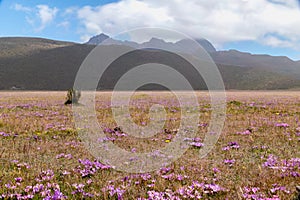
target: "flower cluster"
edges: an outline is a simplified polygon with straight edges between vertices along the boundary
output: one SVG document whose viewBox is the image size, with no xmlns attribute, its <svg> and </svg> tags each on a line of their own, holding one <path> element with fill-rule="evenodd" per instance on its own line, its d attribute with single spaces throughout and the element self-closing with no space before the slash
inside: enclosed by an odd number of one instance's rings
<svg viewBox="0 0 300 200">
<path fill-rule="evenodd" d="M 68 159 L 72 159 L 74 157 L 70 154 L 66 154 L 63 153 L 59 154 L 56 156 L 56 159 L 64 158 Z"/>
<path fill-rule="evenodd" d="M 243 192 L 243 196 L 245 199 L 262 200 L 280 200 L 279 196 L 278 196 L 277 192 L 281 191 L 286 193 L 288 194 L 291 192 L 284 187 L 277 184 L 273 184 L 273 188 L 270 189 L 271 194 L 268 196 L 258 191 L 262 190 L 258 187 L 244 187 Z"/>
<path fill-rule="evenodd" d="M 300 177 L 300 158 L 293 158 L 286 160 L 286 159 L 279 161 L 278 158 L 271 154 L 270 154 L 267 159 L 263 164 L 263 166 L 268 168 L 281 171 L 281 176 L 286 177 L 284 176 Z"/>
<path fill-rule="evenodd" d="M 32 199 L 35 197 L 39 197 L 45 200 L 51 200 L 66 199 L 67 197 L 61 192 L 60 187 L 57 183 L 55 183 L 51 182 L 54 176 L 52 170 L 45 170 L 47 171 L 42 171 L 36 179 L 37 183 L 33 185 L 29 185 L 24 188 L 22 192 L 16 192 L 21 190 L 22 184 L 20 184 L 24 181 L 22 177 L 17 177 L 14 179 L 16 183 L 8 183 L 4 186 L 8 189 L 7 193 L 3 193 L 0 197 L 10 199 Z"/>
<path fill-rule="evenodd" d="M 231 149 L 239 149 L 240 147 L 238 143 L 236 142 L 229 142 L 227 146 L 222 148 L 222 150 L 227 151 Z"/>
<path fill-rule="evenodd" d="M 103 189 L 103 192 L 109 191 L 108 192 L 110 199 L 113 199 L 114 197 L 119 200 L 123 199 L 123 195 L 125 192 L 125 190 L 120 188 L 120 187 L 115 188 L 113 185 L 109 185 Z"/>
<path fill-rule="evenodd" d="M 94 198 L 95 196 L 99 196 L 99 194 L 95 193 L 97 194 L 92 194 L 88 192 L 84 191 L 84 189 L 85 185 L 81 183 L 77 184 L 78 183 L 74 183 L 73 185 L 72 183 L 73 188 L 75 188 L 74 192 L 73 190 L 72 193 L 73 195 L 80 194 L 82 195 L 82 198 L 89 198 L 87 197 Z"/>
<path fill-rule="evenodd" d="M 212 184 L 200 183 L 197 181 L 193 181 L 192 185 L 180 188 L 177 192 L 182 198 L 194 199 L 198 199 L 203 197 L 205 195 L 211 195 L 223 192 L 226 192 L 226 189 L 222 187 L 217 184 Z"/>
<path fill-rule="evenodd" d="M 83 159 L 85 160 L 80 159 L 78 160 L 81 165 L 77 167 L 76 171 L 80 173 L 82 177 L 88 177 L 94 174 L 99 170 L 110 169 L 111 167 L 107 165 L 103 164 L 96 160 L 95 161 L 91 161 L 88 159 Z"/>
<path fill-rule="evenodd" d="M 196 148 L 200 148 L 204 146 L 205 145 L 201 142 L 201 138 L 185 138 L 184 141 L 187 141 L 189 145 Z"/>
<path fill-rule="evenodd" d="M 235 164 L 235 159 L 225 159 L 224 162 L 224 164 L 226 164 L 230 166 L 230 167 L 233 166 L 234 162 Z"/>
</svg>

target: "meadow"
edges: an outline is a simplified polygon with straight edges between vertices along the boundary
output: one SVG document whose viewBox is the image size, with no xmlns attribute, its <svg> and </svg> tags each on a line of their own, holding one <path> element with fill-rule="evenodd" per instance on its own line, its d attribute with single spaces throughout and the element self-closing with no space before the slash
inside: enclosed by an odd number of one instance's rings
<svg viewBox="0 0 300 200">
<path fill-rule="evenodd" d="M 189 140 L 190 147 L 183 156 L 170 165 L 153 172 L 131 174 L 120 171 L 95 159 L 87 150 L 78 136 L 79 130 L 75 127 L 71 106 L 64 106 L 66 92 L 0 92 L 0 198 L 7 199 L 148 199 L 287 199 L 296 199 L 298 195 L 295 187 L 300 184 L 300 92 L 294 91 L 227 91 L 227 104 L 226 119 L 222 133 L 213 150 L 205 157 L 201 159 L 197 156 L 199 149 L 203 148 L 202 143 L 210 121 L 211 110 L 208 92 L 197 92 L 201 115 L 199 120 L 197 136 Z M 180 107 L 172 94 L 165 92 L 138 92 L 132 98 L 130 106 L 130 115 L 137 124 L 144 125 L 149 122 L 149 108 L 153 102 L 163 104 L 167 112 L 167 118 L 164 129 L 157 133 L 154 137 L 137 139 L 122 131 L 122 127 L 118 127 L 111 113 L 110 100 L 111 92 L 98 92 L 96 98 L 96 113 L 100 124 L 106 135 L 106 140 L 111 142 L 128 151 L 137 152 L 142 152 L 161 147 L 171 142 L 178 130 L 178 124 L 180 120 Z"/>
</svg>

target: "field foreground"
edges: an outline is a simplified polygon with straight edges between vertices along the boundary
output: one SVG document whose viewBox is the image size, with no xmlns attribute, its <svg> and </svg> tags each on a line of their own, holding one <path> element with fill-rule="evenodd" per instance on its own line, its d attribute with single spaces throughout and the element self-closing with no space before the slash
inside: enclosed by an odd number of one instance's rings
<svg viewBox="0 0 300 200">
<path fill-rule="evenodd" d="M 203 146 L 204 137 L 210 122 L 211 110 L 208 92 L 197 92 L 201 115 L 199 120 L 197 136 L 193 138 L 187 138 L 190 147 L 183 156 L 170 165 L 153 172 L 131 174 L 115 170 L 110 166 L 94 158 L 86 149 L 78 136 L 79 130 L 75 127 L 72 111 L 72 107 L 63 105 L 67 92 L 0 92 L 0 198 L 7 199 L 118 199 L 252 199 L 296 199 L 298 195 L 295 187 L 300 184 L 300 92 L 292 91 L 281 92 L 271 91 L 262 92 L 252 91 L 235 92 L 229 91 L 227 95 L 227 108 L 226 119 L 222 133 L 213 150 L 205 158 L 201 159 L 196 155 Z M 111 92 L 98 92 L 96 99 L 96 113 L 100 124 L 107 136 L 105 140 L 131 152 L 148 152 L 170 143 L 178 131 L 180 119 L 180 106 L 172 94 L 165 92 L 138 92 L 131 98 L 130 107 L 130 116 L 137 125 L 146 126 L 149 122 L 149 109 L 152 103 L 164 104 L 167 115 L 164 128 L 154 136 L 149 138 L 136 138 L 118 128 L 111 113 L 110 100 Z"/>
</svg>

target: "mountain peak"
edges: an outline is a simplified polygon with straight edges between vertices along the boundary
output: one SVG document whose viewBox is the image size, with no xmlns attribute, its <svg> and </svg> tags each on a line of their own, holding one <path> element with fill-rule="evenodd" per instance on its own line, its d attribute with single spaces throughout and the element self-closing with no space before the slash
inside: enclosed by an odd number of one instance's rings
<svg viewBox="0 0 300 200">
<path fill-rule="evenodd" d="M 88 44 L 97 45 L 101 43 L 107 39 L 110 38 L 109 36 L 103 33 L 100 34 L 95 36 L 94 36 L 91 38 L 90 39 L 87 43 Z"/>
<path fill-rule="evenodd" d="M 195 46 L 191 40 L 187 39 L 183 39 L 174 43 L 170 42 L 166 42 L 166 41 L 160 38 L 153 37 L 148 41 L 140 44 L 135 42 L 129 41 L 125 41 L 115 40 L 106 35 L 102 33 L 100 34 L 92 37 L 86 44 L 97 45 L 102 44 L 104 40 L 106 44 L 116 44 L 130 46 L 134 48 L 151 46 L 152 47 L 162 48 L 162 49 L 166 48 L 170 50 L 178 51 L 182 51 L 186 53 L 192 53 L 196 51 L 198 47 Z M 207 40 L 202 38 L 200 39 L 196 39 L 196 40 L 208 53 L 216 52 L 216 51 L 215 47 Z"/>
</svg>

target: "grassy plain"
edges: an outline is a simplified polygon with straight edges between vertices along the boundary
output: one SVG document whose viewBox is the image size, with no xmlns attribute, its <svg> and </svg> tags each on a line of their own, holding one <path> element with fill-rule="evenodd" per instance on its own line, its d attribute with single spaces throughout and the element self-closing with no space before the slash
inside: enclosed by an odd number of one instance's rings
<svg viewBox="0 0 300 200">
<path fill-rule="evenodd" d="M 199 198 L 208 199 L 296 199 L 296 185 L 300 185 L 300 92 L 294 91 L 227 91 L 227 108 L 226 119 L 222 133 L 212 152 L 203 159 L 199 159 L 197 155 L 205 134 L 210 121 L 211 111 L 208 92 L 197 92 L 201 115 L 199 121 L 197 137 L 191 139 L 191 147 L 183 156 L 172 164 L 154 172 L 139 174 L 133 174 L 117 171 L 99 161 L 95 160 L 85 148 L 78 136 L 78 131 L 75 126 L 71 106 L 63 105 L 67 92 L 0 92 L 0 198 L 38 199 L 85 199 L 195 199 Z M 161 147 L 169 143 L 177 133 L 178 124 L 180 120 L 180 105 L 169 92 L 139 92 L 132 98 L 130 106 L 130 115 L 137 124 L 142 125 L 149 123 L 149 108 L 152 103 L 159 103 L 165 106 L 167 113 L 167 118 L 165 126 L 156 136 L 146 139 L 137 139 L 119 130 L 113 130 L 118 126 L 112 116 L 110 104 L 110 92 L 98 92 L 96 99 L 96 111 L 98 119 L 107 136 L 107 140 L 129 151 L 141 152 Z"/>
</svg>

